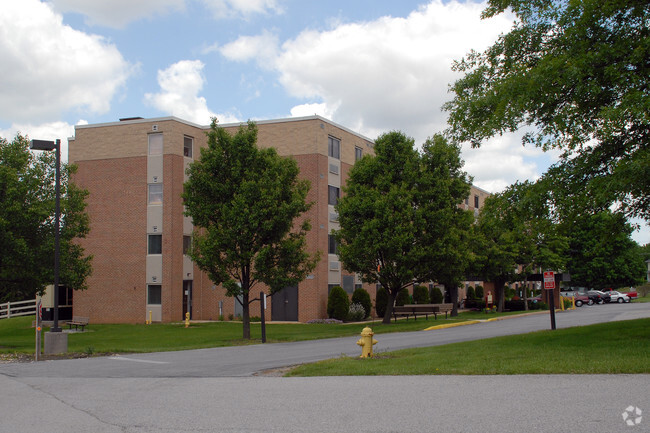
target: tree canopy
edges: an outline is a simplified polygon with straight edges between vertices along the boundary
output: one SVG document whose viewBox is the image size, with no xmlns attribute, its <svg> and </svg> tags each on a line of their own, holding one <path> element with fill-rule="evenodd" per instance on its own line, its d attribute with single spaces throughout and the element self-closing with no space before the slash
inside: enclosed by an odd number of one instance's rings
<svg viewBox="0 0 650 433">
<path fill-rule="evenodd" d="M 639 246 L 631 238 L 632 228 L 622 215 L 613 213 L 609 211 L 604 211 L 591 215 L 585 215 L 570 224 L 566 224 L 564 228 L 570 243 L 569 257 L 567 266 L 571 276 L 571 284 L 575 286 L 591 288 L 600 290 L 606 288 L 616 288 L 636 285 L 643 282 L 647 269 Z"/>
<path fill-rule="evenodd" d="M 0 137 L 0 245 L 0 302 L 30 299 L 54 281 L 55 195 L 55 157 L 53 152 L 30 152 L 28 138 L 18 135 L 10 142 Z M 90 256 L 84 256 L 84 249 L 73 239 L 85 237 L 89 230 L 89 218 L 85 211 L 87 191 L 78 188 L 69 180 L 75 166 L 63 165 L 61 172 L 60 276 L 60 283 L 77 290 L 86 288 L 86 279 L 92 272 Z"/>
<path fill-rule="evenodd" d="M 466 75 L 450 87 L 455 97 L 443 107 L 450 113 L 448 134 L 459 142 L 468 141 L 477 148 L 488 138 L 525 127 L 524 143 L 564 151 L 555 176 L 562 175 L 561 182 L 573 184 L 599 204 L 598 210 L 606 209 L 615 202 L 627 215 L 650 219 L 650 7 L 646 0 L 614 0 L 603 2 L 599 0 L 566 1 L 544 0 L 490 0 L 482 15 L 486 19 L 510 9 L 517 17 L 511 32 L 500 36 L 496 43 L 483 52 L 472 52 L 453 67 Z"/>
<path fill-rule="evenodd" d="M 389 324 L 395 299 L 401 290 L 417 281 L 436 280 L 439 272 L 446 264 L 461 274 L 464 268 L 462 255 L 457 254 L 453 242 L 458 239 L 464 223 L 468 229 L 471 219 L 457 206 L 469 193 L 469 179 L 463 170 L 458 147 L 448 144 L 440 135 L 426 141 L 421 155 L 414 148 L 414 140 L 397 130 L 381 135 L 375 142 L 375 155 L 366 155 L 352 167 L 344 190 L 345 194 L 336 205 L 339 217 L 340 229 L 334 232 L 339 244 L 339 256 L 346 269 L 360 274 L 364 282 L 379 283 L 387 290 L 388 298 L 383 321 Z M 455 280 L 455 274 L 448 279 Z"/>
<path fill-rule="evenodd" d="M 205 272 L 215 284 L 222 284 L 228 296 L 236 296 L 243 306 L 243 338 L 250 338 L 250 321 L 249 304 L 255 300 L 250 297 L 250 290 L 260 282 L 268 286 L 271 295 L 303 280 L 315 266 L 320 256 L 306 252 L 306 234 L 310 229 L 309 220 L 297 221 L 312 206 L 305 201 L 310 187 L 309 182 L 298 178 L 299 170 L 295 160 L 278 156 L 274 148 L 258 149 L 257 144 L 257 125 L 250 121 L 233 135 L 217 125 L 214 118 L 208 136 L 208 147 L 201 150 L 201 157 L 190 165 L 184 195 L 187 215 L 191 217 L 195 226 L 190 257 Z"/>
</svg>

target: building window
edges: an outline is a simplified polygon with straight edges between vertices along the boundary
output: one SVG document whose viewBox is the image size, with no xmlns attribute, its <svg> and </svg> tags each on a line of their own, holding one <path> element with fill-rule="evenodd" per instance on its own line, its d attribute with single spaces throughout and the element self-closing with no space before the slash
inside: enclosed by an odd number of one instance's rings
<svg viewBox="0 0 650 433">
<path fill-rule="evenodd" d="M 148 204 L 162 204 L 163 188 L 163 184 L 150 184 L 148 192 Z"/>
<path fill-rule="evenodd" d="M 469 205 L 469 198 L 466 198 L 465 201 L 465 205 Z"/>
<path fill-rule="evenodd" d="M 183 153 L 185 157 L 187 157 L 192 158 L 193 152 L 193 138 L 185 136 L 184 139 L 184 144 Z"/>
<path fill-rule="evenodd" d="M 148 285 L 147 288 L 148 288 L 147 293 L 147 303 L 151 305 L 161 305 L 161 285 Z"/>
<path fill-rule="evenodd" d="M 355 147 L 355 162 L 361 159 L 362 157 L 362 149 L 359 147 Z"/>
<path fill-rule="evenodd" d="M 338 254 L 338 244 L 334 235 L 328 235 L 328 254 Z"/>
<path fill-rule="evenodd" d="M 340 159 L 340 140 L 337 139 L 332 137 L 328 137 L 328 155 L 333 158 Z"/>
<path fill-rule="evenodd" d="M 149 134 L 148 137 L 148 155 L 163 155 L 163 134 Z"/>
<path fill-rule="evenodd" d="M 331 205 L 336 205 L 338 202 L 340 190 L 338 187 L 335 187 L 330 185 L 329 187 L 328 185 L 328 204 Z"/>
<path fill-rule="evenodd" d="M 162 235 L 148 235 L 148 254 L 162 254 Z"/>
<path fill-rule="evenodd" d="M 183 254 L 186 255 L 188 254 L 191 248 L 191 236 L 183 236 Z"/>
<path fill-rule="evenodd" d="M 474 206 L 477 210 L 479 207 L 479 199 L 478 195 L 475 195 L 474 198 Z"/>
</svg>

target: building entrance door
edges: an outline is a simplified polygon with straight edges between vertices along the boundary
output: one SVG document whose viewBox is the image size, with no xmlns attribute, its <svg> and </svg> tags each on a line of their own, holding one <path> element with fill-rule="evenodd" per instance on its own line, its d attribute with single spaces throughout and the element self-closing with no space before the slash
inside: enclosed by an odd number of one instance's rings
<svg viewBox="0 0 650 433">
<path fill-rule="evenodd" d="M 183 280 L 183 314 L 181 320 L 185 320 L 185 316 L 188 311 L 190 314 L 190 319 L 192 319 L 192 292 L 193 280 Z"/>
<path fill-rule="evenodd" d="M 298 285 L 287 287 L 276 293 L 271 297 L 272 311 L 271 317 L 273 321 L 298 321 Z"/>
</svg>

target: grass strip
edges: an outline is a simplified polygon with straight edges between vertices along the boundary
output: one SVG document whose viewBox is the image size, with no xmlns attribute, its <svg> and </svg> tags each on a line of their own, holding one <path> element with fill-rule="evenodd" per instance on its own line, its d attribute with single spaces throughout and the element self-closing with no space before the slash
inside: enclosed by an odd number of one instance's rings
<svg viewBox="0 0 650 433">
<path fill-rule="evenodd" d="M 242 340 L 242 322 L 215 322 L 193 323 L 186 329 L 183 322 L 146 325 L 142 324 L 92 324 L 92 318 L 85 332 L 70 333 L 68 339 L 69 353 L 96 354 L 171 351 L 261 343 L 261 329 L 258 322 L 251 325 L 251 340 Z M 360 324 L 267 324 L 267 339 L 268 343 L 279 342 L 288 342 L 359 335 L 364 326 L 371 326 L 375 333 L 419 331 L 433 325 L 452 324 L 472 320 L 508 316 L 516 313 L 487 314 L 479 312 L 465 312 L 454 318 L 423 319 L 400 320 L 389 325 L 383 325 L 378 321 Z M 32 327 L 33 316 L 0 320 L 0 354 L 34 354 L 35 331 Z"/>
<path fill-rule="evenodd" d="M 424 348 L 412 349 L 377 354 L 376 358 L 366 359 L 344 357 L 300 366 L 290 371 L 286 376 L 412 375 L 481 375 L 514 374 L 631 374 L 650 373 L 649 355 L 650 351 L 650 319 L 637 319 L 628 321 L 614 322 L 565 329 L 541 331 L 528 334 L 503 337 Z"/>
</svg>

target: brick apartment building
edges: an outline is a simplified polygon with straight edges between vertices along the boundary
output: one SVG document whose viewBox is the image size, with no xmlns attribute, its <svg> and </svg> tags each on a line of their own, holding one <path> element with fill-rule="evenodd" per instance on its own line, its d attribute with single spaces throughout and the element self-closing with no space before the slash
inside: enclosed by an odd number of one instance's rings
<svg viewBox="0 0 650 433">
<path fill-rule="evenodd" d="M 207 146 L 206 131 L 210 128 L 172 117 L 152 119 L 131 118 L 112 123 L 76 126 L 75 137 L 69 140 L 69 161 L 79 166 L 73 182 L 89 191 L 87 210 L 91 221 L 91 234 L 80 242 L 88 254 L 93 254 L 93 273 L 88 282 L 89 290 L 74 293 L 74 314 L 91 317 L 94 323 L 142 323 L 151 316 L 154 321 L 180 321 L 189 311 L 193 320 L 212 320 L 237 314 L 242 310 L 234 298 L 226 297 L 223 289 L 217 287 L 194 265 L 186 254 L 193 228 L 191 219 L 183 215 L 184 208 L 181 195 L 188 165 L 200 155 L 200 148 Z M 280 155 L 293 157 L 297 161 L 301 175 L 312 183 L 307 200 L 314 204 L 306 216 L 311 221 L 312 229 L 308 234 L 309 252 L 322 251 L 322 258 L 313 273 L 296 287 L 289 287 L 270 298 L 265 315 L 267 320 L 305 321 L 326 317 L 328 288 L 339 284 L 350 293 L 362 284 L 358 277 L 344 271 L 332 249 L 330 231 L 339 227 L 334 206 L 351 167 L 361 156 L 373 152 L 373 141 L 319 116 L 258 121 L 258 147 L 275 147 Z M 488 193 L 472 186 L 472 193 L 463 206 L 478 212 Z M 221 126 L 234 133 L 239 127 L 239 123 Z M 363 284 L 374 299 L 376 291 L 374 285 Z M 257 315 L 258 307 L 253 304 L 251 313 Z"/>
</svg>

